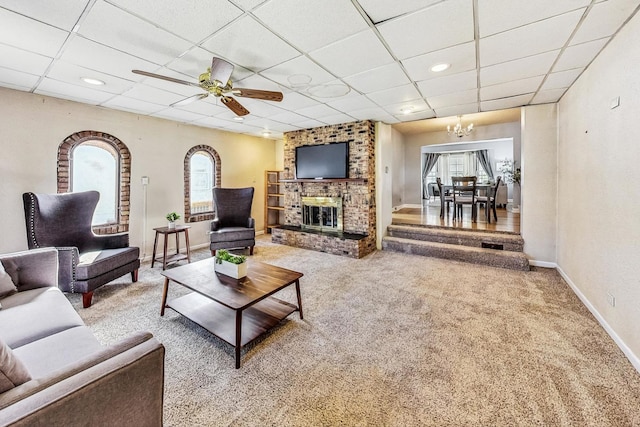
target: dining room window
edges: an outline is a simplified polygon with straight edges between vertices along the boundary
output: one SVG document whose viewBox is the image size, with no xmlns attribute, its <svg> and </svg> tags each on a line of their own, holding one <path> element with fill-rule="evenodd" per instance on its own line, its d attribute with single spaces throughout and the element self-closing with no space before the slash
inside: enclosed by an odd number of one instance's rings
<svg viewBox="0 0 640 427">
<path fill-rule="evenodd" d="M 465 176 L 464 163 L 465 163 L 463 154 L 450 154 L 448 160 L 448 164 L 449 176 Z"/>
</svg>

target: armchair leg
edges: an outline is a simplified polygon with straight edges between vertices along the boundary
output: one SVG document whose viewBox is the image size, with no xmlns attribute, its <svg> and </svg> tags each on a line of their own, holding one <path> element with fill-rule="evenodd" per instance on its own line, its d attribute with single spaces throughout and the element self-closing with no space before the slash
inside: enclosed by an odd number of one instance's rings
<svg viewBox="0 0 640 427">
<path fill-rule="evenodd" d="M 216 250 L 211 250 L 211 256 L 214 257 L 216 253 Z"/>
<path fill-rule="evenodd" d="M 135 270 L 131 272 L 131 278 L 134 283 L 138 281 L 138 269 L 135 269 Z"/>
<path fill-rule="evenodd" d="M 83 308 L 88 308 L 91 306 L 92 300 L 93 291 L 89 292 L 87 292 L 82 294 L 83 304 Z"/>
<path fill-rule="evenodd" d="M 254 246 L 250 246 L 250 255 L 253 255 L 254 250 Z"/>
</svg>

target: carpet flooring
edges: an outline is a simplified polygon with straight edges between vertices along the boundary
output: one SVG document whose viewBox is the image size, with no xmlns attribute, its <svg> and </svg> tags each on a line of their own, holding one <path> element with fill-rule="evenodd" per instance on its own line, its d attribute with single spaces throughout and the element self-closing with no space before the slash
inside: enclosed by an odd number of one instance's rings
<svg viewBox="0 0 640 427">
<path fill-rule="evenodd" d="M 163 280 L 161 268 L 143 264 L 137 284 L 128 283 L 129 275 L 96 291 L 92 308 L 82 310 L 80 294 L 67 295 L 82 317 L 104 344 L 112 343 L 137 330 L 150 330 L 166 347 L 164 421 L 169 426 L 640 426 L 640 375 L 554 269 L 520 272 L 397 253 L 380 251 L 358 260 L 273 244 L 268 236 L 259 236 L 254 259 L 305 273 L 301 283 L 305 320 L 295 313 L 243 351 L 242 368 L 234 369 L 233 348 L 172 310 L 159 317 Z M 277 296 L 295 303 L 293 286 Z M 174 284 L 169 290 L 169 299 L 187 291 Z M 193 251 L 195 260 L 210 256 L 208 250 Z"/>
</svg>

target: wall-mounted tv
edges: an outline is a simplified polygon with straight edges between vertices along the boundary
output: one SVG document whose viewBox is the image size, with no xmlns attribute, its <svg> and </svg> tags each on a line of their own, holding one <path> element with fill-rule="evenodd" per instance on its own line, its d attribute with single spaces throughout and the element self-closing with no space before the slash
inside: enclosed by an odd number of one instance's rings
<svg viewBox="0 0 640 427">
<path fill-rule="evenodd" d="M 337 143 L 318 145 L 309 145 L 296 147 L 295 164 L 297 179 L 335 179 L 348 178 L 349 168 L 349 146 L 348 142 Z"/>
</svg>

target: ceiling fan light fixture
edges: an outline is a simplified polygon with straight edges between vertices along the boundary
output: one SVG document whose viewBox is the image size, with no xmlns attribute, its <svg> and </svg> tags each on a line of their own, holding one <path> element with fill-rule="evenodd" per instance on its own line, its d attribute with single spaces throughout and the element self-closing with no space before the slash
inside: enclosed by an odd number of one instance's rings
<svg viewBox="0 0 640 427">
<path fill-rule="evenodd" d="M 87 77 L 82 77 L 81 80 L 88 84 L 94 85 L 98 86 L 105 85 L 105 82 L 101 80 L 93 78 Z"/>
<path fill-rule="evenodd" d="M 441 64 L 437 64 L 431 67 L 431 71 L 435 73 L 441 72 L 447 70 L 449 67 L 450 69 L 451 64 L 445 63 L 439 63 Z"/>
</svg>

